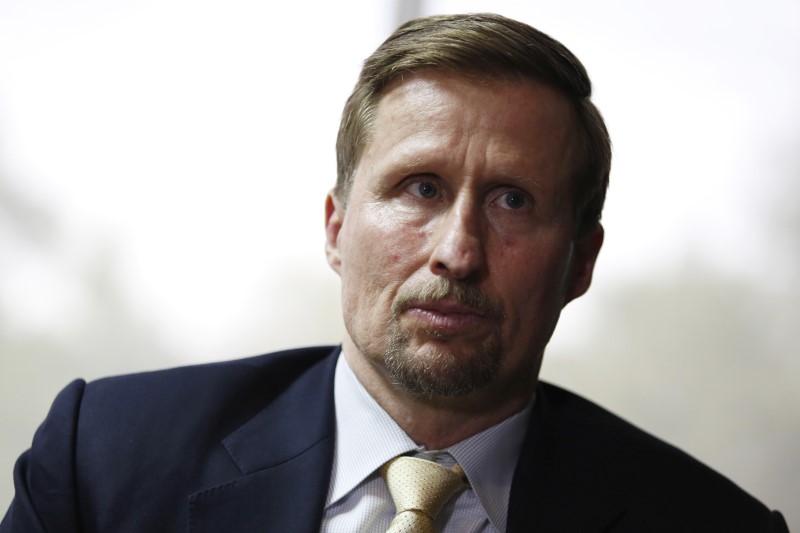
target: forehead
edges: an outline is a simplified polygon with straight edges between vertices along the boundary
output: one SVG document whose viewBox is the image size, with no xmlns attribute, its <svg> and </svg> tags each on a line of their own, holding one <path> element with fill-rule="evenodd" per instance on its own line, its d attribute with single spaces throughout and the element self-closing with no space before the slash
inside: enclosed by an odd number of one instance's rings
<svg viewBox="0 0 800 533">
<path fill-rule="evenodd" d="M 375 111 L 369 138 L 360 162 L 368 161 L 370 165 L 379 164 L 378 158 L 387 162 L 402 161 L 405 165 L 426 164 L 431 158 L 466 163 L 506 166 L 530 174 L 557 174 L 559 178 L 569 171 L 575 122 L 573 106 L 567 98 L 551 87 L 531 79 L 505 79 L 481 80 L 439 71 L 423 70 L 394 80 L 384 91 Z"/>
<path fill-rule="evenodd" d="M 506 116 L 522 116 L 535 122 L 551 121 L 550 127 L 560 123 L 567 126 L 573 110 L 569 99 L 559 91 L 549 85 L 529 77 L 471 75 L 427 68 L 416 71 L 407 72 L 393 79 L 381 92 L 377 101 L 378 114 L 396 106 L 400 102 L 416 107 L 415 112 L 425 111 L 421 108 L 433 103 L 459 105 L 465 101 L 479 102 L 483 105 L 459 107 L 458 111 L 464 115 L 479 116 L 483 109 L 491 108 L 493 112 Z"/>
</svg>

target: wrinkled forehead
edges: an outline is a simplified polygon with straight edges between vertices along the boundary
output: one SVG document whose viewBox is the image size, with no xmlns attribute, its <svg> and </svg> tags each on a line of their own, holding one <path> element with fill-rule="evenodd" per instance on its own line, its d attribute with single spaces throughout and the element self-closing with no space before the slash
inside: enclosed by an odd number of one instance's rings
<svg viewBox="0 0 800 533">
<path fill-rule="evenodd" d="M 407 96 L 413 91 L 413 98 L 420 99 L 426 98 L 428 103 L 456 106 L 458 114 L 466 118 L 483 119 L 484 107 L 489 106 L 494 112 L 504 114 L 498 120 L 514 116 L 526 117 L 527 121 L 517 121 L 520 130 L 508 132 L 524 136 L 526 128 L 549 129 L 553 135 L 576 137 L 579 126 L 576 105 L 566 94 L 550 85 L 534 78 L 511 74 L 491 76 L 484 73 L 456 72 L 427 68 L 413 71 L 408 71 L 396 76 L 377 94 L 369 117 L 365 144 L 371 143 L 377 117 L 392 100 Z M 483 102 L 474 102 L 469 106 L 463 105 L 459 97 L 466 90 L 483 95 Z M 429 114 L 433 120 L 436 116 L 420 106 L 417 110 L 421 117 Z"/>
<path fill-rule="evenodd" d="M 472 136 L 472 143 L 478 146 L 498 145 L 511 150 L 522 166 L 527 158 L 533 166 L 545 163 L 559 167 L 560 181 L 569 182 L 573 169 L 575 131 L 577 125 L 576 112 L 570 99 L 550 86 L 529 78 L 512 77 L 496 79 L 483 76 L 467 76 L 429 69 L 397 76 L 382 92 L 381 96 L 370 117 L 370 128 L 359 161 L 359 167 L 365 153 L 374 152 L 379 145 L 382 153 L 401 140 L 413 137 L 420 139 L 418 145 L 430 144 L 438 147 L 439 137 L 466 135 Z"/>
</svg>

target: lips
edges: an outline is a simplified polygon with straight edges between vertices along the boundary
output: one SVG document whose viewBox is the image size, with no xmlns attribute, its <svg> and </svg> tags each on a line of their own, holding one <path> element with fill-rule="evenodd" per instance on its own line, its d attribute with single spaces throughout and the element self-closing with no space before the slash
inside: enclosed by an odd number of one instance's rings
<svg viewBox="0 0 800 533">
<path fill-rule="evenodd" d="M 496 304 L 476 285 L 444 277 L 436 277 L 418 286 L 406 285 L 399 289 L 392 305 L 393 320 L 402 322 L 407 330 L 439 338 L 456 337 L 475 340 L 486 335 L 487 330 L 494 329 L 503 319 L 502 307 Z"/>
<path fill-rule="evenodd" d="M 436 302 L 413 302 L 406 306 L 403 314 L 428 329 L 433 330 L 437 336 L 468 331 L 488 325 L 490 321 L 485 313 L 477 309 L 457 302 L 438 301 Z"/>
</svg>

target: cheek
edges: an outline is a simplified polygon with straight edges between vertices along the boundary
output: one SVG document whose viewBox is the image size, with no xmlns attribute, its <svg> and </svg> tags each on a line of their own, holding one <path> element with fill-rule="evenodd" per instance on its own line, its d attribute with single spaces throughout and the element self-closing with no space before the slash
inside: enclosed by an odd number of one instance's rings
<svg viewBox="0 0 800 533">
<path fill-rule="evenodd" d="M 419 255 L 424 248 L 424 243 L 431 237 L 431 230 L 426 227 L 421 227 L 392 212 L 387 208 L 374 210 L 365 221 L 365 226 L 369 230 L 364 232 L 362 245 L 369 249 L 373 268 L 377 265 L 387 268 L 404 268 L 413 262 L 413 258 Z"/>
<path fill-rule="evenodd" d="M 505 235 L 497 236 L 495 243 L 487 247 L 485 251 L 490 270 L 490 277 L 500 278 L 504 284 L 514 284 L 520 289 L 527 286 L 538 267 L 535 254 L 536 247 L 532 246 L 523 238 Z"/>
<path fill-rule="evenodd" d="M 549 307 L 550 300 L 558 299 L 563 289 L 565 275 L 569 262 L 569 252 L 558 242 L 553 242 L 548 239 L 528 239 L 512 236 L 502 236 L 497 241 L 499 245 L 488 251 L 490 255 L 490 277 L 502 286 L 501 290 L 521 308 L 529 311 L 531 307 Z"/>
<path fill-rule="evenodd" d="M 416 228 L 412 228 L 372 213 L 368 213 L 359 220 L 350 220 L 358 224 L 353 224 L 344 232 L 342 259 L 342 278 L 345 295 L 351 297 L 360 294 L 360 298 L 367 297 L 373 304 L 384 293 L 390 294 L 395 286 L 401 285 L 413 271 L 417 263 L 415 259 L 423 248 L 424 236 L 425 232 Z"/>
<path fill-rule="evenodd" d="M 377 276 L 389 270 L 393 270 L 406 263 L 413 249 L 413 239 L 398 229 L 388 232 L 376 231 L 364 236 L 360 244 L 358 253 L 365 269 Z"/>
</svg>

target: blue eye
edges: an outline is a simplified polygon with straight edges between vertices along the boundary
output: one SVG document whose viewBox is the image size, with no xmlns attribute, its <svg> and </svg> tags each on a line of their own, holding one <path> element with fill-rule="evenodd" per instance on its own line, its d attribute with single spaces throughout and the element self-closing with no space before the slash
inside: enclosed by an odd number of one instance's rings
<svg viewBox="0 0 800 533">
<path fill-rule="evenodd" d="M 435 185 L 429 182 L 421 182 L 416 184 L 416 188 L 419 195 L 424 198 L 433 198 L 437 195 L 438 191 Z"/>
<path fill-rule="evenodd" d="M 525 206 L 527 199 L 523 193 L 517 192 L 509 192 L 504 195 L 504 203 L 507 208 L 512 209 L 519 209 Z"/>
</svg>

